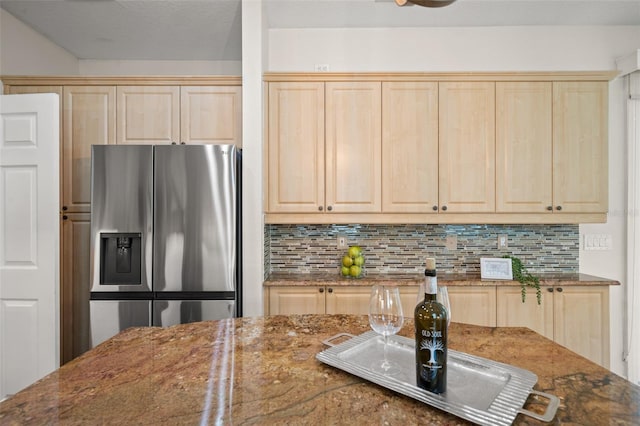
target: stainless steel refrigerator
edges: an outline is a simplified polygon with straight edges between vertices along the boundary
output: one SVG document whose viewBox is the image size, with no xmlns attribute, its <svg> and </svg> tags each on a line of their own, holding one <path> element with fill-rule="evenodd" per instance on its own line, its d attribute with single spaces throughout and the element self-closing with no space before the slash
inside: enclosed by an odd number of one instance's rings
<svg viewBox="0 0 640 426">
<path fill-rule="evenodd" d="M 241 152 L 231 145 L 93 145 L 92 149 L 90 275 L 90 327 L 92 347 L 131 326 L 163 326 L 241 316 Z"/>
</svg>

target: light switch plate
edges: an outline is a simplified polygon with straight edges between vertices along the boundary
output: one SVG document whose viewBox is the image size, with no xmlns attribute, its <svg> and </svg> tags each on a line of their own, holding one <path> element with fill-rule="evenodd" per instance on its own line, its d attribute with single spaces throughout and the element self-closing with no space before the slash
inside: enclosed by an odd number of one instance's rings
<svg viewBox="0 0 640 426">
<path fill-rule="evenodd" d="M 583 234 L 583 250 L 612 250 L 612 234 Z"/>
</svg>

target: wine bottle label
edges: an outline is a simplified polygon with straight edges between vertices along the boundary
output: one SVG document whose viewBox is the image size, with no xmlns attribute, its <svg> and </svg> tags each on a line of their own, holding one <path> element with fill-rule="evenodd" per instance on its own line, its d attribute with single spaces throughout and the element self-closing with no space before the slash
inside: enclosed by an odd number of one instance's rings
<svg viewBox="0 0 640 426">
<path fill-rule="evenodd" d="M 425 381 L 429 381 L 433 380 L 433 373 L 443 367 L 443 357 L 445 356 L 446 346 L 443 341 L 442 331 L 438 330 L 422 330 L 422 338 L 419 343 L 420 351 L 428 351 L 429 354 L 427 362 L 421 364 L 422 368 L 420 374 Z M 422 358 L 426 359 L 427 357 Z"/>
<path fill-rule="evenodd" d="M 427 294 L 437 294 L 437 277 L 433 276 L 427 276 L 426 278 L 425 276 L 426 289 L 425 289 Z"/>
</svg>

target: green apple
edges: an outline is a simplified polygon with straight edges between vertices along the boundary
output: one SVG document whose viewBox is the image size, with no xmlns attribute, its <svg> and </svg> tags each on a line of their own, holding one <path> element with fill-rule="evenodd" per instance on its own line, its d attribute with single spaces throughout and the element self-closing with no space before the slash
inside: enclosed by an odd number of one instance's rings
<svg viewBox="0 0 640 426">
<path fill-rule="evenodd" d="M 342 266 L 341 269 L 341 274 L 344 276 L 349 276 L 350 274 L 350 268 L 345 266 Z"/>
<path fill-rule="evenodd" d="M 342 259 L 342 266 L 346 267 L 350 267 L 352 264 L 353 266 L 354 260 L 349 256 L 345 255 Z"/>
<path fill-rule="evenodd" d="M 348 251 L 348 253 L 351 258 L 355 258 L 361 255 L 362 253 L 362 251 L 360 247 L 358 246 L 351 246 Z"/>
<path fill-rule="evenodd" d="M 361 269 L 360 267 L 356 265 L 352 265 L 350 268 L 350 276 L 353 277 L 359 277 L 361 273 Z"/>
<path fill-rule="evenodd" d="M 363 266 L 364 264 L 364 258 L 361 254 L 360 256 L 358 256 L 353 260 L 353 264 L 357 265 L 358 266 Z"/>
</svg>

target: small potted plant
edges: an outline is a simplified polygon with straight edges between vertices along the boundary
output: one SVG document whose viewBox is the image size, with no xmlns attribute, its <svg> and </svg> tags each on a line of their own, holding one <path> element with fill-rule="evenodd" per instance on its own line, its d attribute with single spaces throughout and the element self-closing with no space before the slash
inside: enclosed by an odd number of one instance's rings
<svg viewBox="0 0 640 426">
<path fill-rule="evenodd" d="M 532 287 L 536 289 L 537 302 L 540 306 L 542 298 L 542 293 L 540 287 L 540 281 L 538 277 L 530 273 L 519 258 L 512 256 L 506 255 L 502 257 L 511 259 L 512 263 L 513 278 L 521 283 L 521 288 L 522 302 L 525 303 L 527 287 Z"/>
</svg>

